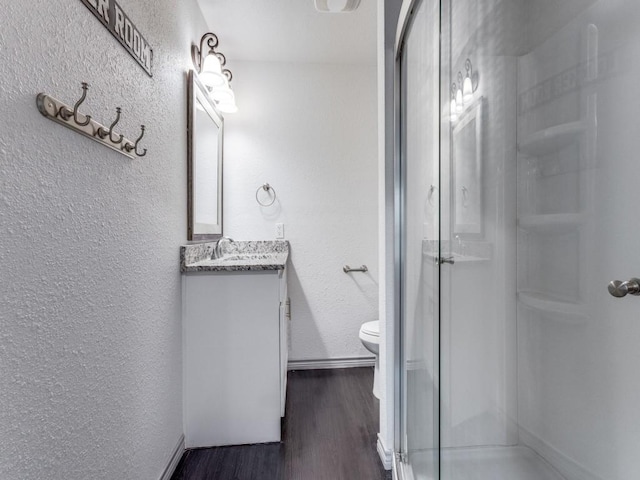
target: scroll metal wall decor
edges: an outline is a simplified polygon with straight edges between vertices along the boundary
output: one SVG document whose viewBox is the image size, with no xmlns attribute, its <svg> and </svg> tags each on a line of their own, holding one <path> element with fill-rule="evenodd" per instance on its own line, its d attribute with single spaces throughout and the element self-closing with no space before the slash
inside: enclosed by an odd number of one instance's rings
<svg viewBox="0 0 640 480">
<path fill-rule="evenodd" d="M 107 29 L 122 45 L 150 76 L 152 76 L 152 62 L 153 52 L 146 40 L 115 0 L 81 0 L 84 5 L 94 14 Z"/>
<path fill-rule="evenodd" d="M 71 107 L 56 99 L 44 93 L 38 94 L 36 101 L 38 109 L 42 115 L 106 146 L 132 159 L 145 156 L 147 149 L 139 151 L 139 144 L 144 135 L 145 126 L 141 124 L 141 132 L 135 143 L 121 135 L 114 132 L 114 128 L 120 120 L 121 108 L 116 107 L 116 118 L 108 128 L 94 120 L 90 115 L 79 114 L 79 108 L 85 99 L 89 87 L 87 83 L 82 83 L 83 92 L 81 98 Z"/>
</svg>

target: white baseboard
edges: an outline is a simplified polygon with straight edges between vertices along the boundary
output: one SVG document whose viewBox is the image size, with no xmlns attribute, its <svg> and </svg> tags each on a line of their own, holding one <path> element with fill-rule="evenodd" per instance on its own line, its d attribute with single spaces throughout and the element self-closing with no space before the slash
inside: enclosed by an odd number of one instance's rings
<svg viewBox="0 0 640 480">
<path fill-rule="evenodd" d="M 574 460 L 566 455 L 525 428 L 519 427 L 519 434 L 520 443 L 532 449 L 568 480 L 603 480 L 603 478 L 592 473 Z"/>
<path fill-rule="evenodd" d="M 386 447 L 382 438 L 379 433 L 377 436 L 377 451 L 385 470 L 391 470 L 393 463 L 393 451 L 387 448 Z"/>
<path fill-rule="evenodd" d="M 290 360 L 288 363 L 288 370 L 303 370 L 326 369 L 335 369 L 361 367 L 373 367 L 375 364 L 375 357 L 348 357 L 340 358 L 322 359 L 300 360 Z"/>
<path fill-rule="evenodd" d="M 185 450 L 185 438 L 184 434 L 182 434 L 173 452 L 168 464 L 163 473 L 160 480 L 170 480 Z"/>
</svg>

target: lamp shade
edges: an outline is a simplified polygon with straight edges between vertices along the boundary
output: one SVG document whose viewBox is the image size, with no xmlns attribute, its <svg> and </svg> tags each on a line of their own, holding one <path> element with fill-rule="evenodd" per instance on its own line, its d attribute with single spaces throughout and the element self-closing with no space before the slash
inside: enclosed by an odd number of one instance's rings
<svg viewBox="0 0 640 480">
<path fill-rule="evenodd" d="M 216 106 L 218 110 L 224 113 L 234 113 L 238 111 L 237 106 L 235 102 L 235 96 L 233 92 L 229 87 L 225 90 L 221 90 L 224 94 L 219 101 L 216 102 Z"/>
<path fill-rule="evenodd" d="M 210 93 L 210 97 L 216 102 L 229 102 L 234 100 L 234 94 L 229 85 L 225 79 L 225 83 L 222 86 L 212 89 Z"/>
<path fill-rule="evenodd" d="M 456 103 L 456 113 L 460 114 L 461 113 L 463 112 L 464 108 L 463 96 L 462 92 L 459 88 L 456 93 L 455 101 Z"/>
<path fill-rule="evenodd" d="M 226 77 L 222 74 L 220 62 L 216 55 L 210 54 L 204 58 L 201 71 L 199 77 L 203 84 L 210 89 L 214 89 L 223 86 L 226 81 Z"/>
<path fill-rule="evenodd" d="M 468 76 L 464 79 L 463 88 L 463 98 L 465 103 L 467 103 L 471 101 L 473 97 L 473 91 L 472 82 L 471 78 Z"/>
<path fill-rule="evenodd" d="M 458 110 L 455 98 L 452 98 L 450 106 L 450 119 L 452 123 L 456 122 L 458 118 Z"/>
</svg>

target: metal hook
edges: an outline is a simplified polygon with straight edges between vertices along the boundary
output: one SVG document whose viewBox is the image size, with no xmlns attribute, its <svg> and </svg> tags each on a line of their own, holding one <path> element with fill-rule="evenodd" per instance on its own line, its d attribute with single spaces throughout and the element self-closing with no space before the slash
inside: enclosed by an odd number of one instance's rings
<svg viewBox="0 0 640 480">
<path fill-rule="evenodd" d="M 108 131 L 109 138 L 111 142 L 117 144 L 121 143 L 124 137 L 121 133 L 118 139 L 114 139 L 113 134 L 113 129 L 115 125 L 119 122 L 121 113 L 121 109 L 122 108 L 118 107 L 116 108 L 117 116 L 115 120 L 110 126 L 109 133 Z"/>
<path fill-rule="evenodd" d="M 136 155 L 139 157 L 142 157 L 146 155 L 147 151 L 146 147 L 141 154 L 138 151 L 138 145 L 141 139 L 143 138 L 145 130 L 145 126 L 141 124 L 141 133 L 137 140 L 136 141 L 134 146 Z"/>
<path fill-rule="evenodd" d="M 85 115 L 85 121 L 81 123 L 78 117 L 78 111 L 79 107 L 84 101 L 86 97 L 88 88 L 89 86 L 87 82 L 82 82 L 83 93 L 81 97 L 74 106 L 73 115 L 75 123 L 80 126 L 85 126 L 89 124 L 91 120 L 91 115 Z"/>
<path fill-rule="evenodd" d="M 138 144 L 143 137 L 144 136 L 145 126 L 141 124 L 141 133 L 137 140 L 136 140 L 135 144 L 133 144 L 129 142 L 125 143 L 122 148 L 128 152 L 129 153 L 135 149 L 135 153 L 138 157 L 142 157 L 146 155 L 148 149 L 144 149 L 142 153 L 138 153 Z"/>
</svg>

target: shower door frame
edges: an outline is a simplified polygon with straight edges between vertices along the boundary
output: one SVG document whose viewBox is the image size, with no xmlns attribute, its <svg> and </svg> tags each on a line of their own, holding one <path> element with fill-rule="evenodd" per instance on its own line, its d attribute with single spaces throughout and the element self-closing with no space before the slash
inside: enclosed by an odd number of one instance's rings
<svg viewBox="0 0 640 480">
<path fill-rule="evenodd" d="M 394 46 L 393 119 L 394 131 L 393 182 L 394 244 L 393 248 L 394 276 L 397 280 L 394 284 L 394 406 L 394 434 L 393 475 L 396 480 L 412 480 L 414 475 L 408 476 L 408 454 L 405 450 L 406 426 L 405 418 L 406 388 L 404 373 L 403 282 L 403 253 L 405 201 L 406 197 L 403 158 L 405 144 L 401 125 L 403 116 L 403 92 L 402 59 L 408 32 L 416 9 L 424 0 L 403 0 L 399 15 Z M 438 441 L 438 480 L 440 476 L 440 408 L 441 396 L 438 392 L 437 408 L 439 413 L 435 416 L 434 434 Z M 437 324 L 440 332 L 440 265 L 437 261 L 438 307 Z M 437 258 L 441 257 L 441 216 L 438 214 L 438 245 Z M 441 32 L 441 16 L 438 21 L 438 58 L 442 57 Z M 438 153 L 437 163 L 441 163 L 441 120 L 438 124 Z M 440 168 L 438 168 L 437 188 L 438 194 L 438 204 L 440 209 L 441 175 Z M 438 108 L 441 112 L 441 75 L 438 75 Z M 437 345 L 439 358 L 440 354 L 440 334 L 438 334 Z M 442 12 L 442 1 L 438 0 L 440 15 Z M 440 376 L 440 364 L 438 360 L 438 384 Z"/>
</svg>

